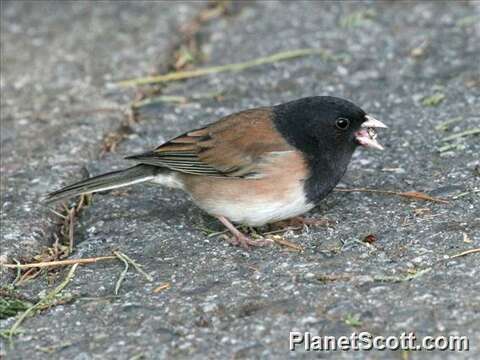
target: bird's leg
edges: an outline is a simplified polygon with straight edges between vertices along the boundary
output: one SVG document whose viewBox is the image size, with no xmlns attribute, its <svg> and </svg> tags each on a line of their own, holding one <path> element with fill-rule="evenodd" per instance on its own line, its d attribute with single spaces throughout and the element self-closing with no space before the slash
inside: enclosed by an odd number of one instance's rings
<svg viewBox="0 0 480 360">
<path fill-rule="evenodd" d="M 247 236 L 241 232 L 226 218 L 222 216 L 217 216 L 217 219 L 231 232 L 234 237 L 230 242 L 233 245 L 239 245 L 246 249 L 248 249 L 250 245 L 253 246 L 263 246 L 271 243 L 271 240 L 263 239 L 265 240 L 254 240 Z"/>
</svg>

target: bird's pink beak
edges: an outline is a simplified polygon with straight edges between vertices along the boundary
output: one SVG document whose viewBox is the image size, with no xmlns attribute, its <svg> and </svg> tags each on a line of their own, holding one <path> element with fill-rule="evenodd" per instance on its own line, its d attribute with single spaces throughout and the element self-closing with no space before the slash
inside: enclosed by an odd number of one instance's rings
<svg viewBox="0 0 480 360">
<path fill-rule="evenodd" d="M 373 148 L 383 150 L 384 148 L 376 139 L 377 135 L 376 128 L 388 128 L 385 124 L 378 120 L 366 114 L 365 118 L 366 120 L 361 124 L 361 129 L 355 132 L 355 138 L 358 144 L 365 147 L 369 148 Z"/>
</svg>

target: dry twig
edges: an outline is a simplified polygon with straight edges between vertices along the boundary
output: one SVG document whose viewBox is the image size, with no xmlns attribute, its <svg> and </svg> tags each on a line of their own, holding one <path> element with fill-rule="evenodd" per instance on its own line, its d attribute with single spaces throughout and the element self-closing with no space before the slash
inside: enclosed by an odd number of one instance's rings
<svg viewBox="0 0 480 360">
<path fill-rule="evenodd" d="M 305 251 L 303 247 L 299 245 L 289 241 L 280 236 L 273 236 L 272 238 L 274 242 L 280 245 L 287 247 L 291 250 L 301 252 Z"/>
<path fill-rule="evenodd" d="M 71 259 L 54 261 L 33 263 L 23 264 L 0 264 L 0 266 L 7 268 L 28 269 L 37 268 L 41 268 L 57 266 L 61 266 L 72 265 L 76 264 L 81 265 L 95 263 L 98 261 L 116 259 L 118 256 L 103 256 L 99 257 L 91 258 L 75 259 Z"/>
<path fill-rule="evenodd" d="M 388 195 L 394 195 L 416 200 L 421 200 L 447 204 L 449 202 L 444 199 L 432 197 L 429 195 L 421 192 L 413 191 L 405 192 L 401 192 L 386 190 L 382 190 L 363 188 L 355 188 L 349 189 L 339 188 L 335 188 L 334 191 L 339 192 L 361 192 L 374 193 Z"/>
<path fill-rule="evenodd" d="M 172 285 L 168 282 L 167 282 L 165 283 L 164 283 L 156 287 L 153 291 L 154 293 L 158 293 L 162 291 L 170 288 L 171 286 Z"/>
<path fill-rule="evenodd" d="M 447 260 L 450 260 L 455 258 L 462 257 L 467 255 L 476 253 L 480 253 L 480 248 L 473 248 L 475 249 L 470 249 L 454 255 L 450 256 Z"/>
</svg>

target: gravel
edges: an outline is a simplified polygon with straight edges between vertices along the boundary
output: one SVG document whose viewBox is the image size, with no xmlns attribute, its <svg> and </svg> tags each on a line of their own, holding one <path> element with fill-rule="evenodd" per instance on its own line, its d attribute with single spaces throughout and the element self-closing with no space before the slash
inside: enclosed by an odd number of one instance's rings
<svg viewBox="0 0 480 360">
<path fill-rule="evenodd" d="M 118 126 L 125 116 L 121 111 L 67 116 L 68 112 L 108 107 L 128 107 L 135 92 L 111 86 L 112 81 L 165 71 L 181 38 L 178 28 L 198 13 L 203 3 L 65 3 L 2 3 L 2 251 L 20 257 L 50 242 L 52 233 L 47 210 L 37 204 L 39 194 L 77 178 L 129 165 L 122 157 L 148 149 L 180 133 L 241 109 L 274 104 L 304 96 L 331 95 L 347 97 L 390 126 L 378 135 L 386 148 L 384 152 L 358 150 L 340 187 L 419 191 L 450 200 L 448 204 L 414 201 L 391 195 L 334 192 L 307 217 L 326 218 L 335 222 L 334 228 L 317 227 L 284 233 L 284 238 L 305 248 L 301 254 L 278 245 L 246 251 L 229 245 L 219 237 L 208 237 L 202 229 L 223 230 L 219 224 L 196 208 L 183 193 L 144 184 L 96 196 L 77 221 L 75 257 L 104 256 L 118 249 L 140 264 L 155 280 L 149 283 L 140 273 L 129 270 L 117 296 L 113 293 L 124 264 L 119 261 L 106 261 L 79 267 L 66 291 L 73 300 L 44 311 L 24 322 L 21 335 L 14 338 L 14 350 L 4 349 L 9 358 L 109 359 L 154 358 L 264 358 L 311 357 L 315 354 L 288 351 L 289 331 L 310 331 L 314 335 L 348 336 L 355 331 L 387 336 L 413 332 L 418 336 L 463 335 L 470 337 L 470 352 L 333 352 L 317 354 L 325 358 L 360 359 L 475 359 L 480 355 L 480 255 L 475 254 L 449 259 L 453 255 L 480 246 L 479 190 L 480 183 L 478 134 L 448 142 L 441 139 L 480 126 L 478 24 L 479 3 L 472 2 L 349 2 L 264 2 L 237 3 L 229 13 L 203 24 L 197 36 L 203 60 L 199 67 L 235 63 L 299 48 L 320 48 L 332 56 L 312 56 L 167 84 L 162 94 L 189 97 L 186 103 L 159 102 L 139 108 L 138 121 L 114 152 L 99 156 L 103 137 Z M 52 286 L 41 276 L 18 290 L 30 296 Z M 0 321 L 1 328 L 12 326 L 14 318 Z M 454 143 L 453 149 L 440 152 L 439 147 Z M 67 271 L 62 269 L 54 280 L 58 283 Z M 3 272 L 4 281 L 12 281 L 13 274 Z M 370 234 L 376 240 L 370 244 L 363 241 Z M 154 291 L 168 282 L 170 288 Z M 453 118 L 453 124 L 438 127 Z"/>
</svg>

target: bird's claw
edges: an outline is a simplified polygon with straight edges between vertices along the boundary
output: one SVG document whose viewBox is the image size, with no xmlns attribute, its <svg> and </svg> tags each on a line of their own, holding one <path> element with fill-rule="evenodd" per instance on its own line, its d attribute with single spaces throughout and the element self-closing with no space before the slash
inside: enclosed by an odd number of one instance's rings
<svg viewBox="0 0 480 360">
<path fill-rule="evenodd" d="M 273 243 L 273 240 L 269 239 L 253 239 L 243 234 L 239 235 L 237 235 L 228 239 L 227 241 L 232 245 L 236 246 L 240 246 L 245 249 L 248 250 L 251 246 L 255 247 L 259 247 L 269 245 Z"/>
</svg>

